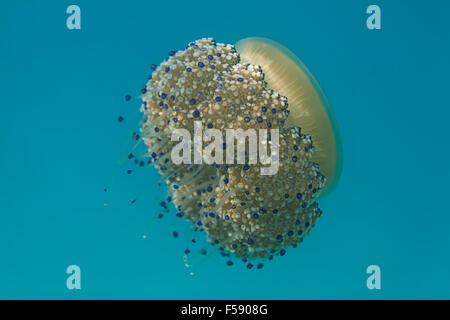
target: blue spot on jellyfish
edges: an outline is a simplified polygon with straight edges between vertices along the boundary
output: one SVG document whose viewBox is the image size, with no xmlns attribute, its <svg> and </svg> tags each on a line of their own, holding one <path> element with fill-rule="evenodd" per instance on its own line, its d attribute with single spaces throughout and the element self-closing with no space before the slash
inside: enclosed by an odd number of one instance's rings
<svg viewBox="0 0 450 320">
<path fill-rule="evenodd" d="M 307 68 L 290 50 L 271 40 L 262 38 L 248 38 L 240 41 L 235 45 L 217 43 L 211 38 L 204 38 L 191 43 L 183 50 L 171 52 L 168 58 L 158 66 L 152 65 L 153 72 L 143 91 L 141 111 L 144 115 L 140 136 L 146 147 L 148 157 L 167 183 L 171 200 L 177 211 L 177 216 L 183 217 L 193 225 L 194 230 L 205 232 L 208 242 L 222 251 L 222 255 L 245 261 L 258 259 L 262 260 L 285 255 L 287 248 L 296 246 L 308 236 L 322 214 L 317 201 L 322 197 L 329 194 L 335 188 L 342 171 L 342 148 L 338 127 L 332 110 L 320 86 Z M 172 148 L 179 143 L 170 139 L 175 129 L 186 129 L 193 133 L 195 121 L 201 121 L 204 127 L 213 128 L 223 132 L 227 129 L 279 129 L 279 172 L 275 175 L 260 175 L 262 164 L 174 164 L 170 157 Z M 227 259 L 227 266 L 233 265 L 232 260 Z M 256 269 L 263 268 L 261 262 Z M 247 269 L 254 265 L 249 263 Z"/>
</svg>

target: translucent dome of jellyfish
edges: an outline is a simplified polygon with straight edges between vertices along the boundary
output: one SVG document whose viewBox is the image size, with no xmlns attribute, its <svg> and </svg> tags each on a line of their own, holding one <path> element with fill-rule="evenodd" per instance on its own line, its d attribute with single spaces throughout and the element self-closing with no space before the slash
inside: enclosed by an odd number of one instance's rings
<svg viewBox="0 0 450 320">
<path fill-rule="evenodd" d="M 153 163 L 168 184 L 168 189 L 179 214 L 192 223 L 195 230 L 205 231 L 208 242 L 235 258 L 252 259 L 272 259 L 285 254 L 288 247 L 295 247 L 307 237 L 322 214 L 316 201 L 322 196 L 330 193 L 339 180 L 342 168 L 342 147 L 336 121 L 327 99 L 315 79 L 302 62 L 286 48 L 272 40 L 261 38 L 248 38 L 240 41 L 235 45 L 217 43 L 211 38 L 204 38 L 191 43 L 183 50 L 169 52 L 169 57 L 158 66 L 152 65 L 153 72 L 143 90 L 141 110 L 144 114 L 141 135 Z M 228 129 L 279 129 L 279 145 L 273 146 L 279 149 L 279 169 L 276 175 L 261 175 L 262 164 L 174 164 L 171 160 L 171 150 L 179 141 L 172 141 L 171 136 L 175 129 L 186 129 L 193 133 L 196 120 L 201 122 L 203 128 L 213 128 L 224 132 Z M 223 139 L 223 150 L 228 147 Z"/>
</svg>

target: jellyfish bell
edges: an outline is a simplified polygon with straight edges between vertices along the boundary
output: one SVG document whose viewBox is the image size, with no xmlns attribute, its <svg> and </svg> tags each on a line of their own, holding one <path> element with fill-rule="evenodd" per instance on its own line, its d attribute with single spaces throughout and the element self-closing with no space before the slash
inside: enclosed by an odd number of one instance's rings
<svg viewBox="0 0 450 320">
<path fill-rule="evenodd" d="M 324 93 L 315 78 L 299 58 L 287 48 L 276 42 L 266 38 L 252 37 L 238 41 L 235 46 L 240 56 L 240 62 L 258 65 L 263 69 L 267 86 L 288 98 L 290 112 L 286 122 L 286 127 L 297 126 L 312 136 L 315 151 L 312 159 L 320 165 L 320 170 L 327 180 L 320 197 L 328 195 L 336 185 L 342 172 L 343 156 L 341 140 L 336 120 L 332 109 Z"/>
</svg>

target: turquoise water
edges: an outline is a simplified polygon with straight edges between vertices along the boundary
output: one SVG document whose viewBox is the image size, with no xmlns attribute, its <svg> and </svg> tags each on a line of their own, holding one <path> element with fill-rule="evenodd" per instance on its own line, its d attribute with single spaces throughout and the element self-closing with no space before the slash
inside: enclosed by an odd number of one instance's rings
<svg viewBox="0 0 450 320">
<path fill-rule="evenodd" d="M 449 94 L 450 46 L 447 18 L 450 7 L 449 1 L 345 1 L 278 1 L 263 3 L 259 1 L 184 1 L 168 5 L 163 2 L 131 1 L 120 4 L 110 1 L 75 1 L 81 8 L 81 30 L 67 30 L 66 23 L 68 1 L 11 1 L 0 10 L 0 236 L 0 298 L 38 298 L 259 299 L 369 299 L 450 298 L 450 269 L 449 140 L 450 98 Z M 122 166 L 112 184 L 110 180 L 119 160 L 126 155 L 132 144 L 130 136 L 140 118 L 138 100 L 123 101 L 126 94 L 138 96 L 153 63 L 159 64 L 170 50 L 182 48 L 190 41 L 203 37 L 214 37 L 218 42 L 233 43 L 248 36 L 263 36 L 280 42 L 298 55 L 319 81 L 333 108 L 341 131 L 344 150 L 344 166 L 341 181 L 331 195 L 319 203 L 325 213 L 309 237 L 296 249 L 290 249 L 284 257 L 275 259 L 261 270 L 247 270 L 242 263 L 229 268 L 217 252 L 198 264 L 195 275 L 191 277 L 181 257 L 190 237 L 189 224 L 170 215 L 155 221 L 165 190 L 157 186 L 158 175 L 154 169 L 141 170 L 132 175 L 125 174 L 128 164 Z M 378 3 L 382 12 L 382 29 L 370 31 L 366 26 L 366 7 Z M 67 290 L 66 285 L 66 267 L 73 264 L 81 267 L 81 290 Z M 381 290 L 368 290 L 366 268 L 373 263 L 381 267 Z M 140 199 L 132 206 L 129 200 L 141 195 Z M 103 191 L 105 186 L 110 187 L 109 199 Z M 123 124 L 116 121 L 119 114 L 125 117 Z M 176 239 L 171 235 L 175 229 L 181 235 Z"/>
</svg>

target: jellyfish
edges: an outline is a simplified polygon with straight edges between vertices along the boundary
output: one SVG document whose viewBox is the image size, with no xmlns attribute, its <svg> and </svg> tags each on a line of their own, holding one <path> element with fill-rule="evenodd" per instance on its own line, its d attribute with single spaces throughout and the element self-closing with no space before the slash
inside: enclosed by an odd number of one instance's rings
<svg viewBox="0 0 450 320">
<path fill-rule="evenodd" d="M 308 236 L 322 214 L 317 201 L 322 197 L 329 194 L 336 186 L 342 172 L 342 146 L 338 128 L 332 109 L 318 83 L 307 68 L 291 51 L 272 40 L 261 38 L 247 38 L 234 45 L 218 43 L 213 38 L 204 38 L 190 43 L 182 50 L 169 52 L 169 57 L 159 65 L 152 65 L 153 72 L 142 92 L 142 104 L 140 109 L 144 116 L 140 132 L 147 151 L 145 155 L 156 168 L 167 184 L 169 192 L 178 214 L 190 222 L 197 231 L 204 231 L 209 243 L 230 255 L 248 261 L 252 259 L 271 259 L 275 256 L 284 256 L 288 247 L 295 247 Z M 171 138 L 175 129 L 186 129 L 190 132 L 196 132 L 195 122 L 201 122 L 202 126 L 224 132 L 228 129 L 279 129 L 279 142 L 276 146 L 279 157 L 279 169 L 276 175 L 261 175 L 262 164 L 224 164 L 188 163 L 174 164 L 171 158 L 171 152 L 178 143 Z M 226 265 L 234 265 L 230 259 Z M 224 139 L 223 148 L 228 148 Z M 248 263 L 247 267 L 252 268 L 253 264 Z"/>
</svg>

